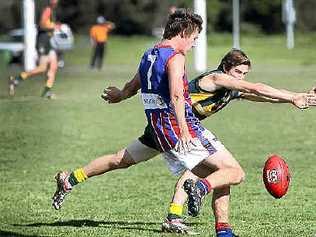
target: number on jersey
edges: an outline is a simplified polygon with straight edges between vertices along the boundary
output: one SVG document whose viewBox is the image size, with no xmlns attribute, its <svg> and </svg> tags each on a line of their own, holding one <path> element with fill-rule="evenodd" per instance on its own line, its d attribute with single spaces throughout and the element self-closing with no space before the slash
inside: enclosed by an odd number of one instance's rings
<svg viewBox="0 0 316 237">
<path fill-rule="evenodd" d="M 151 63 L 149 68 L 147 72 L 147 78 L 148 86 L 148 90 L 151 90 L 152 88 L 151 80 L 150 80 L 152 76 L 153 65 L 157 57 L 156 55 L 148 55 L 148 61 L 150 61 L 150 63 Z"/>
</svg>

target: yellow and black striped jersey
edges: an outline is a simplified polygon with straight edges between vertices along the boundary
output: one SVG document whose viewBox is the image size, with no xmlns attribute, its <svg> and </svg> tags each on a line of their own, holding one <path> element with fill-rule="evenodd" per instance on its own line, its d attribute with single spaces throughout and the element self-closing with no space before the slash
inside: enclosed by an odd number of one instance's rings
<svg viewBox="0 0 316 237">
<path fill-rule="evenodd" d="M 211 74 L 216 73 L 224 73 L 220 70 L 214 70 L 205 73 L 190 81 L 189 86 L 189 90 L 192 102 L 193 111 L 197 117 L 201 120 L 217 112 L 223 108 L 233 99 L 239 98 L 241 93 L 237 91 L 224 88 L 219 89 L 212 92 L 204 90 L 199 86 L 199 81 L 204 77 Z"/>
</svg>

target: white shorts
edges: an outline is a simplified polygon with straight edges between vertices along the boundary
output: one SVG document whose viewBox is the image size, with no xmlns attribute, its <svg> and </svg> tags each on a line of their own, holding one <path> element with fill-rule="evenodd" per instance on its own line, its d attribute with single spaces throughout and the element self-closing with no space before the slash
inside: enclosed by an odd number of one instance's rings
<svg viewBox="0 0 316 237">
<path fill-rule="evenodd" d="M 127 151 L 130 155 L 133 160 L 137 163 L 144 161 L 146 161 L 160 154 L 160 152 L 156 150 L 145 145 L 138 140 L 136 140 L 129 144 L 126 149 Z"/>
<path fill-rule="evenodd" d="M 187 169 L 191 170 L 196 166 L 202 161 L 210 156 L 210 152 L 203 146 L 199 139 L 196 138 L 195 141 L 196 146 L 192 147 L 191 151 L 184 154 L 177 152 L 173 149 L 169 151 L 162 153 L 163 157 L 166 161 L 170 171 L 175 175 L 179 175 Z M 130 155 L 133 160 L 137 163 L 148 160 L 158 155 L 160 152 L 143 144 L 138 140 L 136 140 L 127 146 L 126 150 Z M 221 150 L 225 148 L 223 144 L 209 131 L 205 129 L 202 134 L 206 139 L 210 142 L 214 149 L 214 153 Z"/>
<path fill-rule="evenodd" d="M 194 141 L 197 146 L 193 146 L 191 151 L 184 154 L 178 152 L 173 149 L 169 151 L 162 154 L 168 165 L 171 172 L 175 175 L 179 175 L 187 169 L 191 170 L 201 162 L 206 159 L 211 155 L 209 151 L 202 144 L 197 137 Z M 213 149 L 213 154 L 225 148 L 223 144 L 209 131 L 205 129 L 202 134 L 206 139 L 210 142 Z"/>
</svg>

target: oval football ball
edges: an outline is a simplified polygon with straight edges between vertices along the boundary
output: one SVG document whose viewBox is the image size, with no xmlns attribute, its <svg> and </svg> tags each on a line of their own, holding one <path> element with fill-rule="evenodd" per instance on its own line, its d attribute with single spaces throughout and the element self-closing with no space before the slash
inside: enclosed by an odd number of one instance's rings
<svg viewBox="0 0 316 237">
<path fill-rule="evenodd" d="M 288 166 L 287 164 L 280 156 L 276 155 L 273 155 L 269 157 L 265 163 L 263 170 L 263 181 L 268 192 L 275 198 L 281 198 L 287 193 L 291 178 Z"/>
</svg>

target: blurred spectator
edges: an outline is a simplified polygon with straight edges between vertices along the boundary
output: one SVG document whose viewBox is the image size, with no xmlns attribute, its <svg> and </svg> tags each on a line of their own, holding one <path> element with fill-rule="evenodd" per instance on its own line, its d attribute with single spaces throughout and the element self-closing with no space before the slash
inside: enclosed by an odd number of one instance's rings
<svg viewBox="0 0 316 237">
<path fill-rule="evenodd" d="M 108 37 L 108 33 L 115 28 L 115 24 L 111 22 L 106 20 L 103 16 L 99 16 L 98 18 L 97 16 L 97 24 L 93 25 L 90 30 L 90 36 L 92 47 L 92 56 L 90 65 L 92 69 L 95 68 L 101 69 L 103 64 L 103 59 L 106 55 L 107 43 Z"/>
</svg>

